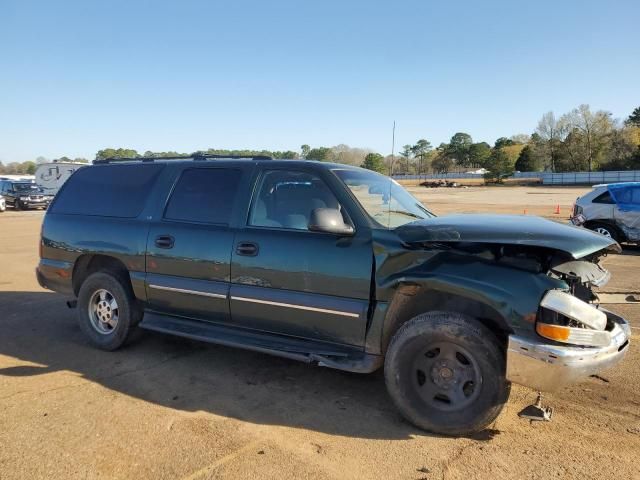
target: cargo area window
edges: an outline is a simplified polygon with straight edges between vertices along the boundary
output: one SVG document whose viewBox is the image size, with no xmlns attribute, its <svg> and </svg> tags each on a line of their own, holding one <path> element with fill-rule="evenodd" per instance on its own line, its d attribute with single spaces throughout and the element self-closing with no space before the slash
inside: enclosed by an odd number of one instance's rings
<svg viewBox="0 0 640 480">
<path fill-rule="evenodd" d="M 52 213 L 59 214 L 84 215 L 129 218 L 135 218 L 142 212 L 148 195 L 163 167 L 162 165 L 146 164 L 128 164 L 124 165 L 99 165 L 82 168 L 76 171 L 65 184 L 56 197 L 53 204 L 50 208 Z"/>
<path fill-rule="evenodd" d="M 165 210 L 164 218 L 170 220 L 199 223 L 227 225 L 230 221 L 236 195 L 242 172 L 237 169 L 213 168 L 193 168 L 183 171 L 172 193 Z"/>
<path fill-rule="evenodd" d="M 592 203 L 605 204 L 615 204 L 615 202 L 608 191 L 606 191 L 600 195 L 595 198 L 592 202 Z"/>
</svg>

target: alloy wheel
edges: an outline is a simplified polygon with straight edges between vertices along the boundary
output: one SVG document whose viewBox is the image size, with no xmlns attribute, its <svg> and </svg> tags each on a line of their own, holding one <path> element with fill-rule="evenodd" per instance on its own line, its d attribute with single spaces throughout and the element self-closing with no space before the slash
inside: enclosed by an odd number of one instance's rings
<svg viewBox="0 0 640 480">
<path fill-rule="evenodd" d="M 118 324 L 119 314 L 119 310 L 117 302 L 114 296 L 107 290 L 103 289 L 99 289 L 92 295 L 88 305 L 90 321 L 93 328 L 99 333 L 105 335 L 111 334 L 116 328 Z"/>
</svg>

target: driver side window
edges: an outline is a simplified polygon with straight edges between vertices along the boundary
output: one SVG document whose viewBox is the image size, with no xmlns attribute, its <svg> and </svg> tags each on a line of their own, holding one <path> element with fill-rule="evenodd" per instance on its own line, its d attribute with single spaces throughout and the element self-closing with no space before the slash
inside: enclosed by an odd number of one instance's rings
<svg viewBox="0 0 640 480">
<path fill-rule="evenodd" d="M 319 208 L 330 208 L 342 211 L 340 204 L 328 187 L 318 176 L 304 172 L 277 170 L 272 170 L 264 173 L 260 181 L 257 194 L 254 198 L 249 219 L 249 225 L 254 226 L 301 230 L 308 230 L 309 221 L 312 211 Z"/>
</svg>

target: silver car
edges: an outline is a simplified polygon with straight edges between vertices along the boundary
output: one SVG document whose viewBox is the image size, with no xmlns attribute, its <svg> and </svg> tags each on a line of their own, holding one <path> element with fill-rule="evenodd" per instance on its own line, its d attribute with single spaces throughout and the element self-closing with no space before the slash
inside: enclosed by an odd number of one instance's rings
<svg viewBox="0 0 640 480">
<path fill-rule="evenodd" d="M 623 183 L 606 184 L 594 186 L 592 191 L 576 200 L 571 220 L 576 225 L 580 225 L 620 242 L 640 242 L 640 182 L 627 182 Z"/>
<path fill-rule="evenodd" d="M 0 197 L 0 213 L 5 211 L 6 209 L 6 202 L 3 196 L 1 194 Z"/>
</svg>

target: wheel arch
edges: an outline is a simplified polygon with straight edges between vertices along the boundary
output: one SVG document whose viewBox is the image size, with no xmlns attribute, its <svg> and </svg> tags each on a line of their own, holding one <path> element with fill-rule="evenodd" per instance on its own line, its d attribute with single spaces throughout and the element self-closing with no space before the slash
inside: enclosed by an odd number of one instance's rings
<svg viewBox="0 0 640 480">
<path fill-rule="evenodd" d="M 74 294 L 77 296 L 82 284 L 90 275 L 99 271 L 106 271 L 114 274 L 119 278 L 126 282 L 128 286 L 132 288 L 132 284 L 129 271 L 122 261 L 112 256 L 100 254 L 83 254 L 75 261 L 72 276 L 72 285 Z"/>
<path fill-rule="evenodd" d="M 594 220 L 589 220 L 585 222 L 584 227 L 593 230 L 599 225 L 601 225 L 613 229 L 621 241 L 625 241 L 626 237 L 623 231 L 617 224 L 615 220 L 607 219 L 592 219 Z"/>
<path fill-rule="evenodd" d="M 503 314 L 492 305 L 489 299 L 482 300 L 474 297 L 469 293 L 461 292 L 454 293 L 434 288 L 428 285 L 417 285 L 405 284 L 399 286 L 390 304 L 386 315 L 381 337 L 381 352 L 385 354 L 393 337 L 400 327 L 419 314 L 429 312 L 448 312 L 465 315 L 476 319 L 486 326 L 489 330 L 493 332 L 501 346 L 505 348 L 508 342 L 508 337 L 513 331 Z"/>
</svg>

